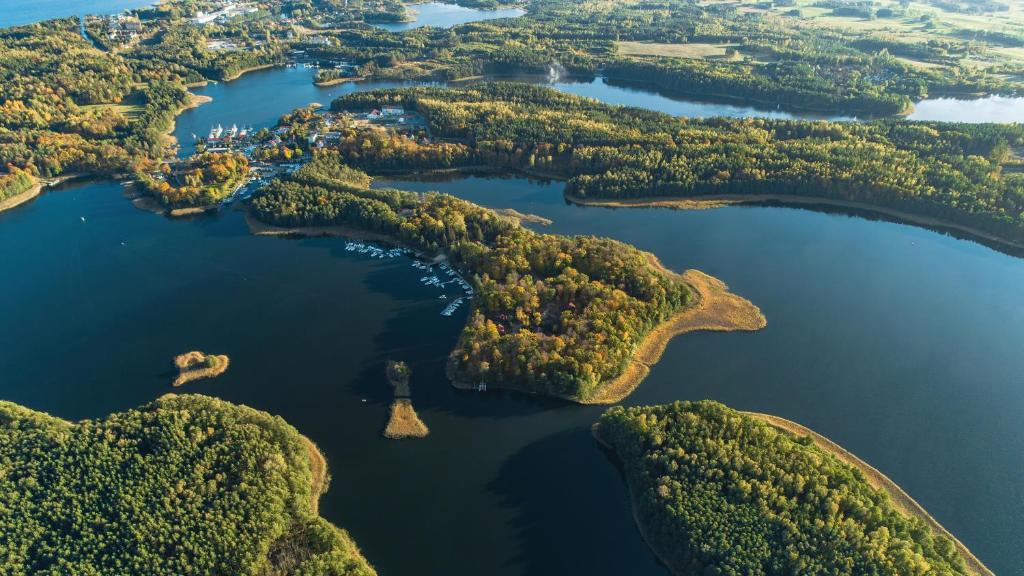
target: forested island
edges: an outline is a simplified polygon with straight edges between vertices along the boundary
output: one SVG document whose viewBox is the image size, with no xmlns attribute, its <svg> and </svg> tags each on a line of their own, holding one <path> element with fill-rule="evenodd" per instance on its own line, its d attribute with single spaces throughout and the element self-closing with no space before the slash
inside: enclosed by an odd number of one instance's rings
<svg viewBox="0 0 1024 576">
<path fill-rule="evenodd" d="M 882 488 L 873 486 L 864 470 L 845 462 L 807 436 L 797 435 L 772 425 L 757 416 L 738 412 L 710 400 L 657 406 L 609 409 L 595 426 L 595 435 L 621 462 L 632 497 L 636 520 L 647 542 L 673 574 L 765 574 L 788 573 L 811 574 L 989 575 L 993 574 L 921 509 L 908 513 Z M 871 468 L 871 476 L 882 476 Z"/>
<path fill-rule="evenodd" d="M 1024 161 L 1019 152 L 1024 143 L 1024 126 L 892 121 L 862 123 L 753 119 L 685 119 L 634 108 L 612 106 L 545 88 L 515 83 L 491 83 L 460 89 L 422 88 L 364 92 L 340 97 L 331 105 L 334 111 L 359 111 L 385 101 L 422 114 L 435 141 L 425 143 L 388 131 L 347 131 L 335 145 L 345 162 L 372 172 L 431 170 L 490 166 L 566 179 L 566 196 L 577 201 L 642 201 L 654 198 L 701 198 L 787 196 L 840 201 L 902 212 L 972 229 L 1012 243 L 1024 243 Z"/>
<path fill-rule="evenodd" d="M 451 196 L 367 188 L 367 175 L 346 166 L 337 153 L 325 152 L 289 176 L 274 181 L 255 195 L 250 206 L 256 218 L 276 226 L 298 227 L 342 226 L 358 230 L 367 230 L 424 253 L 441 255 L 472 279 L 476 293 L 470 318 L 449 360 L 448 375 L 457 386 L 475 387 L 479 384 L 557 396 L 580 402 L 616 402 L 635 388 L 647 371 L 631 369 L 624 383 L 620 378 L 637 360 L 634 355 L 652 346 L 656 353 L 644 355 L 654 362 L 663 348 L 644 342 L 657 331 L 659 342 L 687 329 L 672 329 L 707 310 L 697 303 L 715 299 L 727 291 L 701 293 L 683 277 L 663 269 L 653 256 L 621 242 L 603 238 L 541 234 L 520 226 L 519 221 Z M 746 313 L 738 323 L 732 315 L 724 315 L 713 329 L 759 330 L 765 322 L 755 306 L 737 297 L 735 303 Z M 620 392 L 609 395 L 609 385 Z"/>
<path fill-rule="evenodd" d="M 13 576 L 45 574 L 323 574 L 369 576 L 375 574 L 347 533 L 318 516 L 317 501 L 330 482 L 325 463 L 317 448 L 279 417 L 209 397 L 168 395 L 139 408 L 97 419 L 73 423 L 0 400 L 0 482 L 4 512 L 0 517 L 0 532 L 5 540 L 0 572 Z"/>
</svg>

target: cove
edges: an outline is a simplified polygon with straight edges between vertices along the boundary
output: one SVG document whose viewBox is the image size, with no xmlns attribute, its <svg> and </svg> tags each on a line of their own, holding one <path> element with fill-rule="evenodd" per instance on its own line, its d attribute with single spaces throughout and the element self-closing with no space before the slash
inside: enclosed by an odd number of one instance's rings
<svg viewBox="0 0 1024 576">
<path fill-rule="evenodd" d="M 512 18 L 524 15 L 524 10 L 517 8 L 496 9 L 492 10 L 462 7 L 457 5 L 437 2 L 410 5 L 408 9 L 414 19 L 410 22 L 386 23 L 374 23 L 376 27 L 393 32 L 400 32 L 426 26 L 442 28 L 448 28 L 458 25 L 473 22 L 504 18 Z"/>
<path fill-rule="evenodd" d="M 710 398 L 744 410 L 772 413 L 801 423 L 832 439 L 878 468 L 905 489 L 997 573 L 1017 573 L 1024 567 L 1024 553 L 1017 544 L 1024 512 L 1018 473 L 1024 468 L 1024 426 L 1017 416 L 1024 405 L 1024 361 L 1015 350 L 1024 328 L 1024 307 L 1012 287 L 1024 283 L 1024 260 L 930 230 L 895 223 L 794 208 L 740 206 L 698 211 L 593 208 L 565 204 L 561 184 L 515 178 L 469 178 L 441 182 L 377 181 L 374 186 L 443 191 L 494 208 L 508 208 L 554 220 L 552 226 L 529 225 L 538 232 L 611 236 L 653 252 L 670 269 L 698 268 L 727 282 L 732 290 L 758 304 L 769 320 L 767 329 L 755 334 L 694 334 L 675 339 L 648 378 L 625 404 L 642 405 Z"/>
</svg>

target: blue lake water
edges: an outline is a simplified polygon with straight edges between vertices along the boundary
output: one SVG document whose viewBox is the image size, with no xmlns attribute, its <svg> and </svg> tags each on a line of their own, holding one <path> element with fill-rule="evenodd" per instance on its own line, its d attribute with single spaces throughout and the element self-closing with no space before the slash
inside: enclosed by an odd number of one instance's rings
<svg viewBox="0 0 1024 576">
<path fill-rule="evenodd" d="M 37 22 L 57 18 L 76 16 L 81 16 L 85 14 L 113 14 L 129 9 L 139 8 L 154 4 L 153 0 L 93 0 L 86 2 L 79 0 L 1 0 L 0 5 L 0 28 Z"/>
<path fill-rule="evenodd" d="M 665 574 L 635 531 L 623 482 L 588 434 L 601 410 L 505 393 L 463 393 L 448 386 L 443 365 L 466 316 L 443 317 L 437 291 L 419 284 L 421 273 L 404 260 L 372 260 L 346 252 L 338 238 L 290 240 L 251 236 L 238 211 L 176 222 L 134 209 L 113 181 L 70 184 L 0 216 L 0 350 L 0 397 L 71 419 L 95 417 L 134 406 L 170 391 L 171 356 L 193 348 L 231 355 L 232 367 L 224 376 L 176 390 L 214 395 L 280 414 L 324 448 L 335 479 L 320 508 L 327 518 L 348 528 L 381 574 Z M 1018 351 L 1024 328 L 1024 259 L 930 230 L 836 213 L 777 207 L 735 207 L 702 211 L 596 209 L 565 205 L 559 184 L 517 179 L 471 178 L 457 181 L 391 183 L 412 190 L 440 189 L 488 206 L 513 208 L 553 219 L 550 233 L 609 235 L 654 252 L 670 269 L 704 269 L 763 308 L 769 328 L 754 334 L 695 334 L 676 339 L 627 405 L 713 397 L 739 409 L 773 413 L 802 422 L 837 441 L 892 477 L 999 574 L 1024 574 L 1024 483 L 1024 357 Z M 215 100 L 179 117 L 176 134 L 184 145 L 216 123 L 265 127 L 293 108 L 377 85 L 364 83 L 316 89 L 309 70 L 285 68 L 252 73 L 232 82 L 197 89 Z M 382 373 L 386 359 L 406 359 L 412 367 L 413 402 L 433 433 L 424 441 L 392 442 L 380 438 L 391 393 Z M 654 107 L 676 105 L 634 94 L 623 103 Z"/>
<path fill-rule="evenodd" d="M 468 8 L 456 5 L 436 2 L 410 5 L 409 9 L 415 19 L 411 22 L 391 23 L 378 23 L 374 25 L 380 28 L 394 32 L 400 32 L 426 26 L 445 28 L 472 22 L 503 18 L 513 18 L 525 14 L 524 10 L 516 8 L 499 9 L 491 10 Z"/>
<path fill-rule="evenodd" d="M 912 120 L 924 120 L 950 122 L 985 123 L 1024 123 L 1024 97 L 1011 97 L 994 96 L 985 98 L 973 99 L 939 98 L 925 100 L 917 103 L 914 112 L 907 117 Z"/>
</svg>

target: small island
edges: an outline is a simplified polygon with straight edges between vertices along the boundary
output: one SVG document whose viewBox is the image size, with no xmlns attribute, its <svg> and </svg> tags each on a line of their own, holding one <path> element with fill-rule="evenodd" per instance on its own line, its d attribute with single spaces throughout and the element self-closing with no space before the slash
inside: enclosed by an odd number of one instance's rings
<svg viewBox="0 0 1024 576">
<path fill-rule="evenodd" d="M 224 373 L 229 368 L 229 358 L 225 355 L 208 355 L 198 351 L 192 351 L 175 357 L 174 364 L 180 372 L 173 382 L 171 386 L 178 387 L 192 381 L 208 378 L 214 378 Z"/>
<path fill-rule="evenodd" d="M 389 361 L 386 368 L 387 379 L 393 388 L 394 400 L 391 406 L 389 420 L 382 435 L 390 439 L 419 438 L 426 437 L 429 433 L 429 429 L 418 416 L 413 407 L 410 396 L 409 380 L 412 372 L 404 361 Z"/>
<path fill-rule="evenodd" d="M 724 574 L 928 574 L 992 576 L 992 572 L 893 482 L 837 445 L 803 427 L 777 417 L 739 412 L 711 400 L 654 406 L 609 409 L 594 427 L 594 436 L 621 463 L 633 502 L 635 519 L 646 542 L 673 574 L 719 573 Z"/>
</svg>

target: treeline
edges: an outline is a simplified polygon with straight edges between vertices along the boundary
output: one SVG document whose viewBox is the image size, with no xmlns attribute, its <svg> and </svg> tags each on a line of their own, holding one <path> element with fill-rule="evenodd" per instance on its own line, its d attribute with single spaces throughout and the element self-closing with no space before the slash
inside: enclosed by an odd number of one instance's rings
<svg viewBox="0 0 1024 576">
<path fill-rule="evenodd" d="M 750 12 L 734 4 L 697 4 L 686 0 L 600 5 L 574 0 L 555 0 L 531 3 L 527 16 L 466 24 L 449 29 L 421 28 L 398 34 L 335 20 L 337 44 L 313 50 L 313 57 L 346 59 L 360 65 L 361 76 L 450 80 L 484 75 L 546 74 L 552 65 L 565 73 L 589 76 L 600 74 L 626 81 L 640 82 L 694 98 L 714 100 L 726 97 L 776 108 L 819 111 L 837 115 L 884 116 L 906 113 L 911 103 L 935 92 L 960 91 L 1009 94 L 1024 88 L 1018 75 L 981 70 L 971 60 L 991 58 L 990 47 L 1011 44 L 997 32 L 974 30 L 962 39 L 937 30 L 911 45 L 880 33 L 796 24 L 792 20 Z M 619 42 L 668 44 L 683 49 L 689 44 L 730 45 L 733 58 L 658 56 L 661 47 L 652 46 L 650 56 L 621 52 Z M 309 27 L 332 17 L 333 10 L 315 8 L 307 14 Z M 893 57 L 900 56 L 939 66 L 922 66 Z"/>
<path fill-rule="evenodd" d="M 0 173 L 0 203 L 6 200 L 22 194 L 38 184 L 38 180 L 26 171 L 11 167 L 11 172 L 6 174 Z"/>
<path fill-rule="evenodd" d="M 345 133 L 338 146 L 346 161 L 367 170 L 451 168 L 479 164 L 537 171 L 568 179 L 566 193 L 581 198 L 695 197 L 720 194 L 795 195 L 864 203 L 968 226 L 1014 241 L 1024 241 L 1024 180 L 1019 149 L 1024 145 L 1024 127 L 1017 125 L 959 124 L 883 121 L 866 123 L 816 122 L 760 119 L 685 119 L 637 109 L 610 106 L 543 88 L 511 83 L 495 83 L 460 89 L 421 88 L 357 93 L 340 98 L 331 105 L 336 110 L 363 110 L 382 102 L 394 102 L 425 115 L 432 134 L 443 141 L 427 144 L 390 135 L 356 132 Z"/>
<path fill-rule="evenodd" d="M 312 446 L 279 417 L 208 397 L 167 395 L 145 406 L 101 419 L 71 423 L 6 402 L 0 402 L 0 485 L 4 511 L 0 518 L 0 538 L 4 543 L 0 572 L 12 576 L 47 574 L 321 574 L 372 576 L 373 572 L 348 535 L 317 515 L 315 502 L 326 488 L 326 472 L 314 472 Z"/>
<path fill-rule="evenodd" d="M 182 19 L 179 2 L 158 13 L 143 10 L 146 20 L 144 36 L 129 48 L 115 52 L 100 50 L 81 36 L 79 20 L 71 18 L 0 30 L 0 165 L 13 165 L 45 178 L 71 172 L 107 174 L 147 167 L 163 156 L 167 145 L 165 135 L 178 111 L 190 101 L 184 83 L 228 78 L 249 67 L 283 61 L 284 48 L 270 33 L 278 29 L 273 21 L 248 21 L 216 27 L 217 33 L 230 36 L 248 50 L 206 51 L 206 37 L 201 30 Z"/>
<path fill-rule="evenodd" d="M 712 401 L 701 401 L 646 407 L 613 407 L 600 418 L 597 433 L 623 463 L 637 517 L 649 544 L 674 573 L 747 575 L 770 574 L 834 574 L 965 575 L 969 573 L 952 540 L 931 530 L 922 520 L 902 515 L 884 492 L 871 487 L 861 472 L 815 446 L 808 437 L 797 437 Z"/>
<path fill-rule="evenodd" d="M 485 208 L 448 196 L 366 188 L 366 177 L 341 166 L 343 158 L 335 153 L 322 154 L 288 178 L 276 180 L 256 194 L 250 206 L 258 219 L 283 226 L 343 225 L 387 235 L 400 243 L 428 253 L 444 252 L 454 266 L 465 273 L 475 286 L 474 309 L 449 362 L 449 376 L 458 382 L 483 383 L 580 400 L 590 398 L 603 384 L 621 374 L 637 345 L 653 328 L 686 305 L 690 294 L 683 283 L 654 265 L 647 254 L 625 244 L 603 238 L 554 236 L 536 233 Z"/>
<path fill-rule="evenodd" d="M 136 174 L 137 184 L 146 192 L 158 198 L 163 205 L 174 208 L 205 206 L 214 205 L 236 189 L 248 174 L 249 165 L 248 160 L 243 154 L 229 153 L 208 153 L 196 156 L 186 161 L 172 165 L 164 163 L 160 165 L 160 171 L 157 175 L 141 172 Z"/>
</svg>

